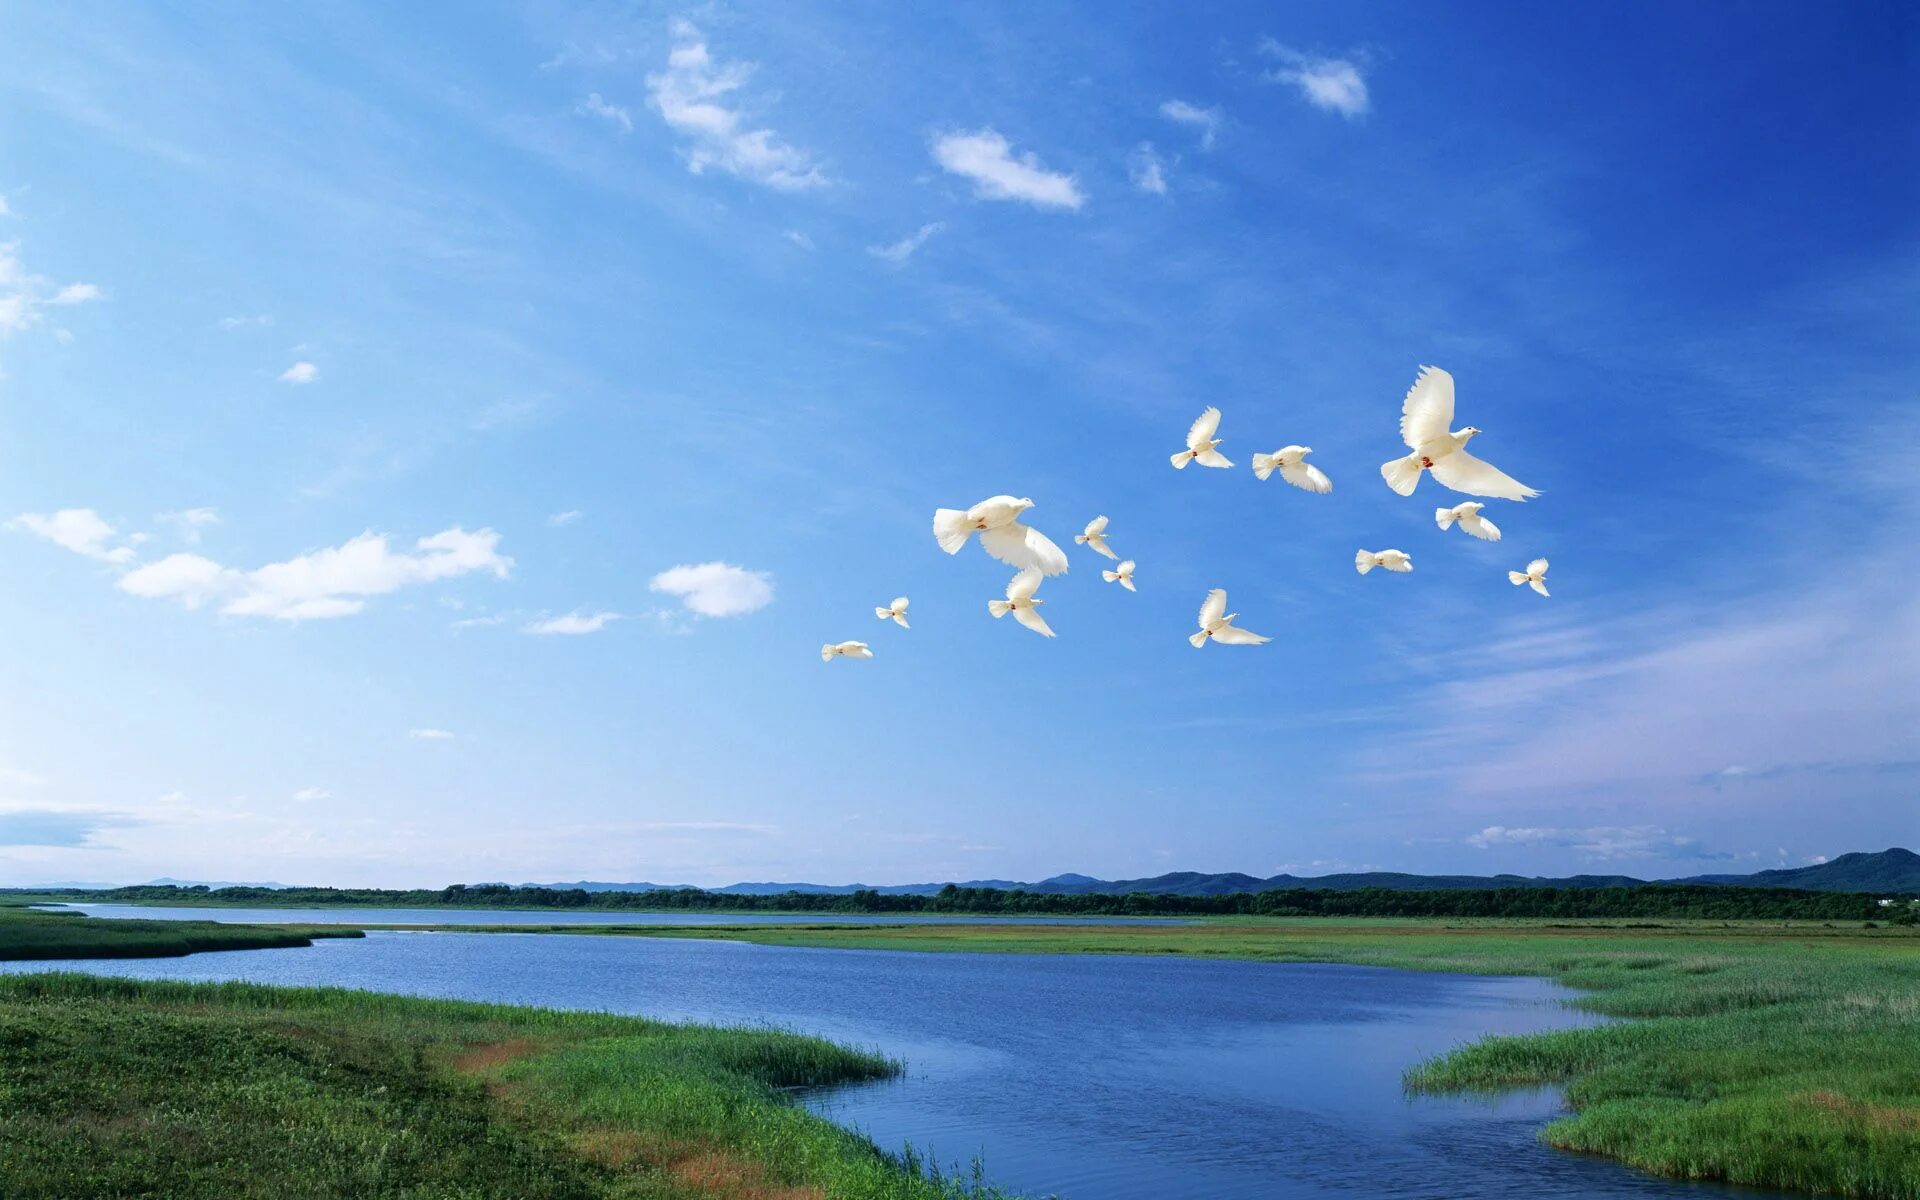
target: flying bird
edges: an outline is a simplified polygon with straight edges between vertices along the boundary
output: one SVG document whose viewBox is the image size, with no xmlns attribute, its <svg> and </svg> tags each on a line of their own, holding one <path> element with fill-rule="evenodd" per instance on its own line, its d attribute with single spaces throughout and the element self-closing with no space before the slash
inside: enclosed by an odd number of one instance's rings
<svg viewBox="0 0 1920 1200">
<path fill-rule="evenodd" d="M 989 498 L 964 511 L 940 508 L 934 514 L 933 532 L 941 548 L 950 554 L 956 554 L 977 531 L 983 549 L 993 558 L 1020 569 L 1033 568 L 1048 576 L 1066 573 L 1069 563 L 1063 551 L 1044 534 L 1019 522 L 1018 518 L 1035 504 L 1031 499 L 1002 495 Z"/>
<path fill-rule="evenodd" d="M 1118 555 L 1108 546 L 1106 530 L 1108 519 L 1105 515 L 1100 515 L 1087 524 L 1083 533 L 1073 537 L 1076 544 L 1083 544 L 1108 558 L 1118 560 Z"/>
<path fill-rule="evenodd" d="M 1197 649 L 1203 647 L 1209 640 L 1231 645 L 1256 645 L 1268 642 L 1272 639 L 1231 625 L 1238 615 L 1225 613 L 1227 598 L 1225 590 L 1216 588 L 1209 592 L 1198 613 L 1199 631 L 1188 638 L 1190 644 Z"/>
<path fill-rule="evenodd" d="M 1216 450 L 1223 443 L 1213 437 L 1221 421 L 1221 411 L 1215 407 L 1207 407 L 1191 426 L 1186 437 L 1187 450 L 1171 455 L 1170 462 L 1175 469 L 1183 469 L 1191 462 L 1197 461 L 1204 466 L 1215 468 L 1229 468 L 1234 465 Z"/>
<path fill-rule="evenodd" d="M 1033 598 L 1042 578 L 1040 571 L 1029 568 L 1018 572 L 1009 583 L 1006 590 L 1006 600 L 989 600 L 988 608 L 993 617 L 1000 618 L 1011 612 L 1019 623 L 1031 630 L 1049 638 L 1056 636 L 1036 608 L 1046 602 Z"/>
<path fill-rule="evenodd" d="M 1397 549 L 1388 549 L 1376 552 L 1361 550 L 1357 551 L 1355 557 L 1356 571 L 1363 576 L 1376 567 L 1399 573 L 1408 573 L 1414 569 L 1410 556 Z"/>
<path fill-rule="evenodd" d="M 1404 497 L 1414 492 L 1422 470 L 1430 471 L 1437 482 L 1448 488 L 1468 494 L 1521 501 L 1540 494 L 1464 450 L 1468 441 L 1483 431 L 1473 426 L 1450 432 L 1454 413 L 1454 381 L 1449 373 L 1435 366 L 1422 366 L 1404 401 L 1400 427 L 1402 439 L 1413 453 L 1382 465 L 1381 474 L 1390 488 Z"/>
<path fill-rule="evenodd" d="M 1111 583 L 1117 582 L 1127 590 L 1136 591 L 1133 579 L 1135 564 L 1135 560 L 1123 560 L 1115 569 L 1107 570 L 1103 569 L 1101 573 L 1104 581 Z"/>
<path fill-rule="evenodd" d="M 820 653 L 823 662 L 829 662 L 836 657 L 867 659 L 873 657 L 871 649 L 866 643 L 858 641 L 845 641 L 838 643 L 830 643 L 822 645 Z"/>
<path fill-rule="evenodd" d="M 1526 584 L 1534 591 L 1543 596 L 1551 595 L 1543 581 L 1549 567 L 1549 561 L 1542 557 L 1529 562 L 1525 572 L 1509 571 L 1508 575 L 1510 582 L 1515 586 Z"/>
<path fill-rule="evenodd" d="M 1501 532 L 1495 524 L 1480 514 L 1485 505 L 1476 501 L 1469 501 L 1450 507 L 1437 508 L 1435 514 L 1436 523 L 1441 530 L 1447 530 L 1456 522 L 1463 532 L 1481 540 L 1496 541 L 1501 540 Z"/>
<path fill-rule="evenodd" d="M 894 599 L 888 606 L 875 608 L 875 616 L 882 620 L 890 619 L 903 628 L 910 628 L 906 616 L 909 604 L 908 597 L 902 596 Z"/>
<path fill-rule="evenodd" d="M 1298 488 L 1319 494 L 1326 494 L 1332 490 L 1331 480 L 1316 466 L 1304 461 L 1306 455 L 1312 452 L 1312 447 L 1288 445 L 1270 455 L 1257 453 L 1252 456 L 1252 466 L 1257 477 L 1264 482 L 1277 470 L 1284 481 Z"/>
</svg>

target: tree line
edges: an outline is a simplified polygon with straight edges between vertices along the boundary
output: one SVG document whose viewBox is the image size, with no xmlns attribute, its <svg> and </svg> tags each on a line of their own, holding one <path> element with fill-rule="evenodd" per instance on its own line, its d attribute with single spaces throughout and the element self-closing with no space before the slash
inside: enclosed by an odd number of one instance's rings
<svg viewBox="0 0 1920 1200">
<path fill-rule="evenodd" d="M 1912 907 L 1879 908 L 1874 895 L 1688 884 L 1657 884 L 1600 888 L 1525 887 L 1469 890 L 1285 889 L 1211 896 L 1152 894 L 1057 894 L 948 885 L 933 895 L 901 895 L 862 890 L 844 894 L 793 892 L 759 895 L 680 889 L 609 891 L 486 884 L 457 884 L 439 889 L 298 888 L 141 886 L 70 893 L 86 900 L 288 906 L 447 907 L 639 911 L 767 911 L 827 913 L 1181 917 L 1249 915 L 1284 916 L 1771 919 L 1824 920 L 1910 919 Z"/>
</svg>

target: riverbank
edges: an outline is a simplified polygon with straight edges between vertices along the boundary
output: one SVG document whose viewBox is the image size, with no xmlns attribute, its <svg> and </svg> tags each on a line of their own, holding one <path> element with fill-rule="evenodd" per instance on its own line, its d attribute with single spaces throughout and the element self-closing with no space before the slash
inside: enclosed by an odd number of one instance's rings
<svg viewBox="0 0 1920 1200">
<path fill-rule="evenodd" d="M 74 913 L 50 913 L 17 906 L 0 906 L 0 960 L 53 960 L 107 958 L 172 957 L 211 951 L 299 947 L 310 946 L 315 938 L 357 938 L 364 935 L 358 928 L 330 926 L 220 924 L 215 922 L 130 920 L 94 918 Z"/>
<path fill-rule="evenodd" d="M 1333 962 L 1435 971 L 1547 976 L 1585 993 L 1574 1004 L 1624 1021 L 1599 1027 L 1483 1040 L 1408 1070 L 1410 1090 L 1452 1092 L 1547 1084 L 1563 1086 L 1573 1114 L 1544 1128 L 1541 1137 L 1560 1148 L 1605 1155 L 1662 1175 L 1897 1200 L 1920 1200 L 1920 939 L 1911 930 L 1782 923 L 1622 924 L 1301 920 L 1165 926 L 643 926 L 547 927 L 547 933 L 725 939 L 768 945 L 946 952 L 1175 955 L 1283 962 Z"/>
<path fill-rule="evenodd" d="M 639 1018 L 420 999 L 346 990 L 142 982 L 66 974 L 0 977 L 0 1122 L 0 1191 L 46 1200 L 161 1194 L 176 1200 L 295 1196 L 317 1200 L 457 1196 L 465 1200 L 812 1200 L 990 1200 L 1003 1194 L 970 1180 L 938 1180 L 791 1102 L 788 1089 L 887 1078 L 902 1069 L 893 1059 L 786 1032 L 660 1023 Z"/>
</svg>

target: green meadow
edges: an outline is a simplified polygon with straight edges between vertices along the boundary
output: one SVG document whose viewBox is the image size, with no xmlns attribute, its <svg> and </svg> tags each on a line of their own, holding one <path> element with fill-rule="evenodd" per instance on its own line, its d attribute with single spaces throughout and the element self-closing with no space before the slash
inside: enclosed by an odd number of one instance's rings
<svg viewBox="0 0 1920 1200">
<path fill-rule="evenodd" d="M 0 977 L 0 1181 L 9 1200 L 511 1200 L 813 1200 L 987 1200 L 1002 1194 L 972 1176 L 937 1178 L 909 1156 L 892 1155 L 794 1104 L 790 1089 L 888 1077 L 901 1069 L 889 1058 L 782 1031 L 667 1024 L 637 1018 L 417 999 L 345 990 L 146 982 L 68 974 Z"/>
<path fill-rule="evenodd" d="M 1413 1091 L 1456 1092 L 1544 1084 L 1564 1086 L 1573 1113 L 1547 1126 L 1540 1136 L 1557 1147 L 1609 1156 L 1645 1170 L 1673 1176 L 1898 1200 L 1920 1200 L 1920 938 L 1911 929 L 1793 923 L 1591 923 L 1302 919 L 1115 926 L 1012 925 L 544 927 L 572 933 L 733 939 L 763 944 L 883 950 L 1176 955 L 1281 962 L 1332 962 L 1437 971 L 1548 976 L 1580 991 L 1573 1004 L 1620 1021 L 1590 1028 L 1483 1040 L 1409 1069 L 1405 1082 Z"/>
<path fill-rule="evenodd" d="M 209 921 L 161 921 L 92 918 L 73 913 L 42 912 L 17 905 L 0 905 L 0 960 L 168 957 L 211 951 L 309 946 L 314 938 L 357 938 L 363 936 L 358 929 L 323 926 L 222 924 Z"/>
</svg>

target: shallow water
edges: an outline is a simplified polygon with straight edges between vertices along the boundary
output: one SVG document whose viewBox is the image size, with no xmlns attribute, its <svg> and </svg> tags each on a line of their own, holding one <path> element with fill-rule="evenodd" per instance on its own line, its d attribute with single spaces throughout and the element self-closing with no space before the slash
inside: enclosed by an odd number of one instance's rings
<svg viewBox="0 0 1920 1200">
<path fill-rule="evenodd" d="M 831 1090 L 808 1100 L 820 1112 L 864 1130 L 890 1150 L 910 1141 L 948 1163 L 983 1155 L 990 1178 L 1035 1197 L 1055 1192 L 1071 1200 L 1296 1200 L 1300 1198 L 1649 1197 L 1755 1195 L 1733 1189 L 1667 1181 L 1539 1145 L 1534 1133 L 1561 1108 L 1551 1091 L 1518 1092 L 1491 1099 L 1406 1097 L 1399 1086 L 1404 1067 L 1477 1036 L 1590 1024 L 1593 1019 L 1556 1003 L 1570 993 L 1545 980 L 1415 973 L 1376 968 L 1136 957 L 962 954 L 767 947 L 717 941 L 555 935 L 371 933 L 365 940 L 323 941 L 307 948 L 226 952 L 156 960 L 0 963 L 7 973 L 67 968 L 130 977 L 346 986 L 423 995 L 644 1014 L 658 1018 L 780 1025 L 885 1050 L 909 1061 L 904 1079 Z"/>
<path fill-rule="evenodd" d="M 458 908 L 277 908 L 162 906 L 102 903 L 36 905 L 49 910 L 74 910 L 98 917 L 164 920 L 204 920 L 224 923 L 512 925 L 611 924 L 659 924 L 682 925 L 744 924 L 979 923 L 1022 924 L 1112 924 L 1115 917 L 936 915 L 932 914 L 788 913 L 742 913 L 675 910 L 658 911 L 462 909 Z M 1185 924 L 1179 919 L 1122 918 L 1131 924 Z"/>
</svg>

